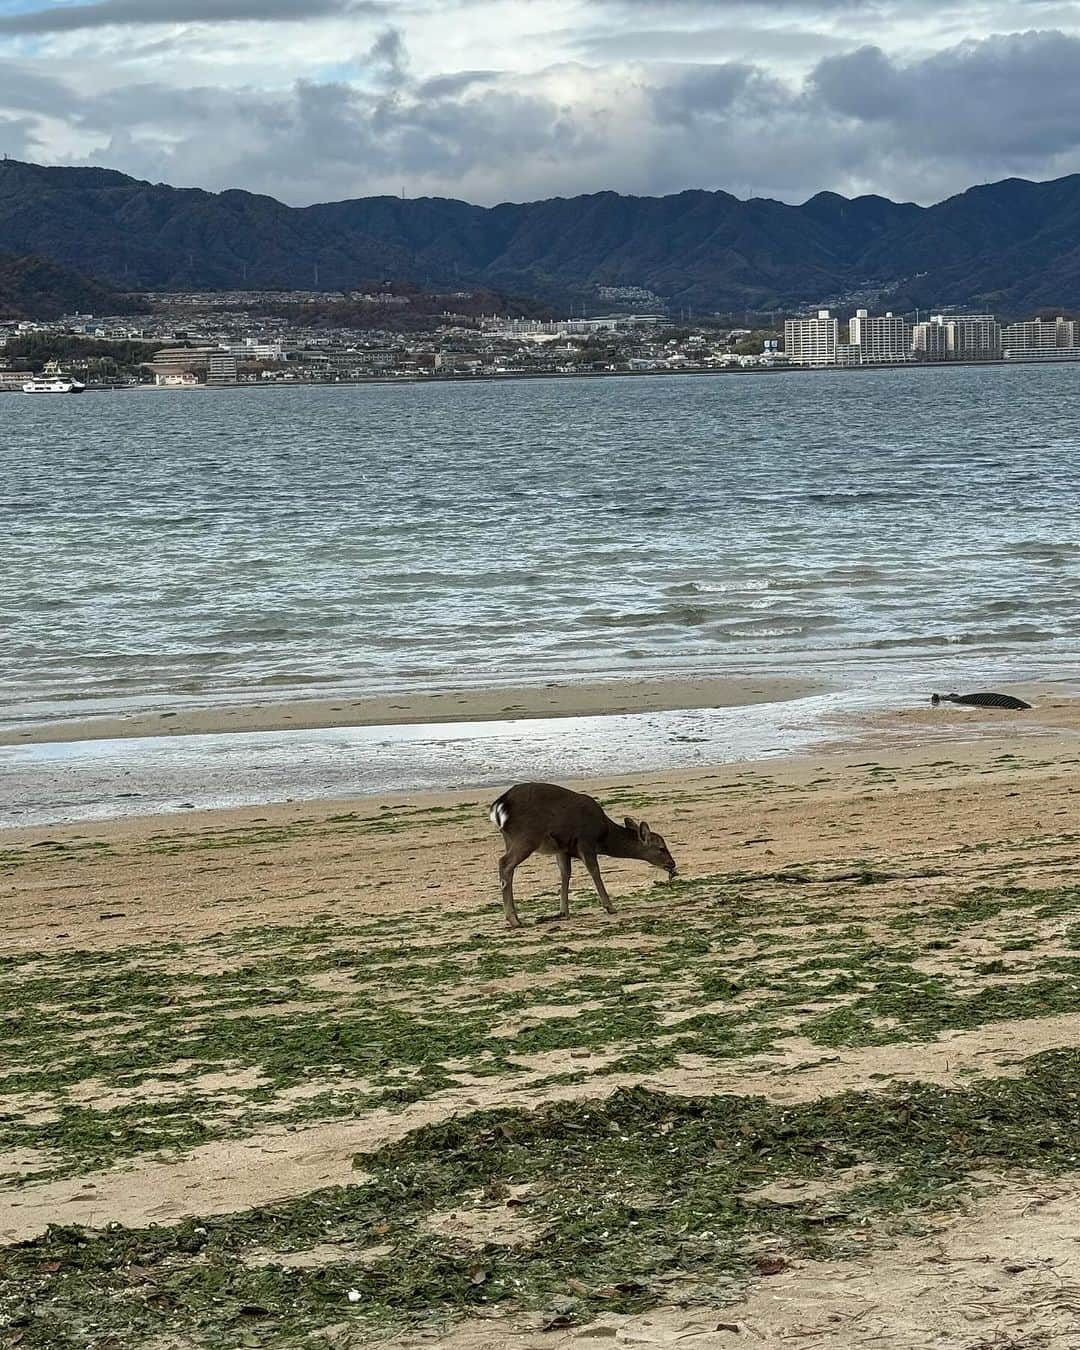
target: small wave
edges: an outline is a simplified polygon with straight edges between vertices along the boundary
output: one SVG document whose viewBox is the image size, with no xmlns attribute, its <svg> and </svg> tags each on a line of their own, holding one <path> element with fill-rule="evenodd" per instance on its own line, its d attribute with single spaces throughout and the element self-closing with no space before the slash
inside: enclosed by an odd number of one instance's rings
<svg viewBox="0 0 1080 1350">
<path fill-rule="evenodd" d="M 292 672 L 283 671 L 252 678 L 244 681 L 244 687 L 275 688 L 297 686 L 314 686 L 331 682 L 337 677 L 336 672 L 329 675 Z"/>
<path fill-rule="evenodd" d="M 1054 565 L 1062 565 L 1074 561 L 1080 552 L 1080 543 L 1069 541 L 1050 541 L 1028 540 L 1006 544 L 1002 550 L 1008 555 Z"/>
<path fill-rule="evenodd" d="M 810 491 L 802 494 L 795 499 L 815 506 L 836 507 L 850 507 L 854 505 L 890 505 L 915 500 L 918 494 L 909 491 L 893 490 L 834 490 L 832 491 Z"/>
<path fill-rule="evenodd" d="M 674 584 L 663 589 L 665 595 L 724 595 L 768 591 L 774 584 L 769 578 L 744 578 L 737 581 L 727 582 L 689 582 Z"/>
<path fill-rule="evenodd" d="M 992 646 L 1010 643 L 1032 643 L 1052 640 L 1058 635 L 1052 631 L 1025 625 L 992 630 L 963 632 L 948 634 L 920 634 L 876 639 L 867 643 L 868 649 L 883 650 L 932 646 L 936 647 L 955 646 Z"/>
<path fill-rule="evenodd" d="M 746 629 L 730 629 L 724 636 L 729 639 L 756 639 L 774 637 L 780 638 L 801 636 L 806 630 L 803 626 L 781 627 L 774 627 L 765 626 Z"/>
<path fill-rule="evenodd" d="M 79 607 L 76 601 L 60 597 L 45 597 L 31 603 L 20 602 L 18 606 L 18 612 L 46 612 L 75 609 Z M 12 609 L 17 609 L 13 604 Z"/>
<path fill-rule="evenodd" d="M 866 563 L 854 563 L 831 568 L 822 574 L 822 580 L 829 583 L 873 581 L 885 579 L 887 574 L 877 565 Z"/>
<path fill-rule="evenodd" d="M 283 626 L 268 626 L 225 630 L 209 633 L 197 639 L 199 643 L 205 642 L 213 646 L 220 644 L 258 642 L 293 637 L 312 637 L 318 635 L 311 632 L 298 632 Z"/>
<path fill-rule="evenodd" d="M 704 607 L 689 605 L 678 605 L 644 612 L 632 612 L 616 614 L 585 614 L 576 623 L 581 627 L 597 626 L 606 628 L 675 626 L 682 627 L 697 627 L 708 623 L 713 616 L 710 610 Z"/>
<path fill-rule="evenodd" d="M 1022 606 L 1020 601 L 1012 599 L 999 599 L 982 603 L 975 612 L 978 618 L 990 618 L 998 616 L 1014 615 L 1020 610 Z"/>
<path fill-rule="evenodd" d="M 781 577 L 771 584 L 773 589 L 797 592 L 827 590 L 840 586 L 847 587 L 856 587 L 873 583 L 891 583 L 894 579 L 881 567 L 871 564 L 852 563 L 796 575 Z"/>
<path fill-rule="evenodd" d="M 774 605 L 767 608 L 761 607 L 754 613 L 747 612 L 745 608 L 739 613 L 725 621 L 728 625 L 746 629 L 753 628 L 759 632 L 778 625 L 788 627 L 795 625 L 804 631 L 832 627 L 836 622 L 836 617 L 831 612 L 788 608 L 780 610 Z"/>
<path fill-rule="evenodd" d="M 945 646 L 957 640 L 946 635 L 939 634 L 925 635 L 926 634 L 874 639 L 867 642 L 868 650 L 887 650 L 933 646 Z"/>
</svg>

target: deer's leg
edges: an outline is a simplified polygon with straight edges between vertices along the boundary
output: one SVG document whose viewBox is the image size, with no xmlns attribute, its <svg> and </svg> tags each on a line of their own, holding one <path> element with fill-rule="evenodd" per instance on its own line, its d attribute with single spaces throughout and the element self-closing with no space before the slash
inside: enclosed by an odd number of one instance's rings
<svg viewBox="0 0 1080 1350">
<path fill-rule="evenodd" d="M 603 881 L 598 862 L 597 856 L 594 852 L 582 853 L 582 858 L 589 873 L 601 902 L 608 913 L 614 912 L 612 903 Z"/>
<path fill-rule="evenodd" d="M 569 890 L 572 864 L 571 855 L 566 852 L 561 852 L 557 855 L 557 859 L 560 875 L 560 917 L 569 917 Z"/>
<path fill-rule="evenodd" d="M 516 908 L 513 893 L 513 880 L 515 869 L 535 850 L 533 845 L 507 841 L 507 850 L 499 861 L 499 872 L 504 910 L 507 924 L 510 928 L 520 927 L 520 921 Z"/>
</svg>

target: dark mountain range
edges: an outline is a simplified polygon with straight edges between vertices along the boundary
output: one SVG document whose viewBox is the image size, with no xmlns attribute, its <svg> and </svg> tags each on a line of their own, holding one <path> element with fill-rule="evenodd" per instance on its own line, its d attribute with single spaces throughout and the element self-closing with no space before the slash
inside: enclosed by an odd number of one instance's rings
<svg viewBox="0 0 1080 1350">
<path fill-rule="evenodd" d="M 138 307 L 126 296 L 99 282 L 48 259 L 34 256 L 19 256 L 0 253 L 0 319 L 49 319 L 76 312 L 113 314 L 133 312 Z"/>
<path fill-rule="evenodd" d="M 723 192 L 689 191 L 662 198 L 624 197 L 613 193 L 484 208 L 446 199 L 365 198 L 298 208 L 237 190 L 218 194 L 140 182 L 108 169 L 53 168 L 6 160 L 0 164 L 0 249 L 44 254 L 122 289 L 351 288 L 373 275 L 441 287 L 482 286 L 561 301 L 596 300 L 598 286 L 645 287 L 670 304 L 712 310 L 778 310 L 830 302 L 891 307 L 974 306 L 1012 315 L 1046 307 L 1080 307 L 1080 174 L 1043 184 L 1013 179 L 972 189 L 929 208 L 870 196 L 851 200 L 826 192 L 797 207 L 766 199 L 743 201 Z"/>
</svg>

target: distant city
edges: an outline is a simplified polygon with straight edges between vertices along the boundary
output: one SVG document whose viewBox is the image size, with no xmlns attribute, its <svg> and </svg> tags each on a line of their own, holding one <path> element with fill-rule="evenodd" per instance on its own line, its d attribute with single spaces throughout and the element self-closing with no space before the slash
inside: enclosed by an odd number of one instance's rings
<svg viewBox="0 0 1080 1350">
<path fill-rule="evenodd" d="M 784 353 L 789 364 L 803 366 L 846 366 L 900 364 L 911 361 L 1016 361 L 1080 359 L 1080 323 L 1062 316 L 1048 320 L 1041 318 L 1001 325 L 992 314 L 932 314 L 924 321 L 914 321 L 888 313 L 881 317 L 871 316 L 866 309 L 859 309 L 848 323 L 846 340 L 842 340 L 840 320 L 823 309 L 814 317 L 786 319 L 784 326 Z"/>
<path fill-rule="evenodd" d="M 862 367 L 951 362 L 1018 362 L 1080 360 L 1080 321 L 1060 316 L 1002 324 L 991 314 L 872 315 L 861 307 L 845 321 L 824 308 L 813 314 L 736 326 L 718 316 L 669 315 L 649 312 L 552 319 L 468 315 L 455 312 L 452 305 L 472 298 L 467 290 L 438 297 L 448 307 L 408 333 L 389 328 L 380 315 L 404 313 L 413 301 L 389 288 L 372 293 L 296 292 L 155 293 L 143 296 L 148 315 L 103 317 L 72 315 L 53 321 L 0 322 L 0 391 L 18 391 L 48 361 L 58 362 L 90 387 L 189 387 L 494 377 Z M 652 304 L 657 298 L 643 289 L 628 295 L 624 289 L 603 298 Z M 351 317 L 363 312 L 363 326 L 335 322 L 332 310 L 345 302 Z"/>
</svg>

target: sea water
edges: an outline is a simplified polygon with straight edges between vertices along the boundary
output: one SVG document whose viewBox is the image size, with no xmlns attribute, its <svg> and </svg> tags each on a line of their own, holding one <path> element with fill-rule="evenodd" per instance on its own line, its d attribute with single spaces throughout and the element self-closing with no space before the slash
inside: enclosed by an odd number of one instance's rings
<svg viewBox="0 0 1080 1350">
<path fill-rule="evenodd" d="M 4 719 L 198 702 L 606 675 L 796 671 L 844 680 L 916 669 L 1045 675 L 1075 671 L 1080 595 L 1080 364 L 1043 366 L 343 386 L 206 391 L 126 390 L 68 399 L 0 398 L 0 681 Z"/>
</svg>

